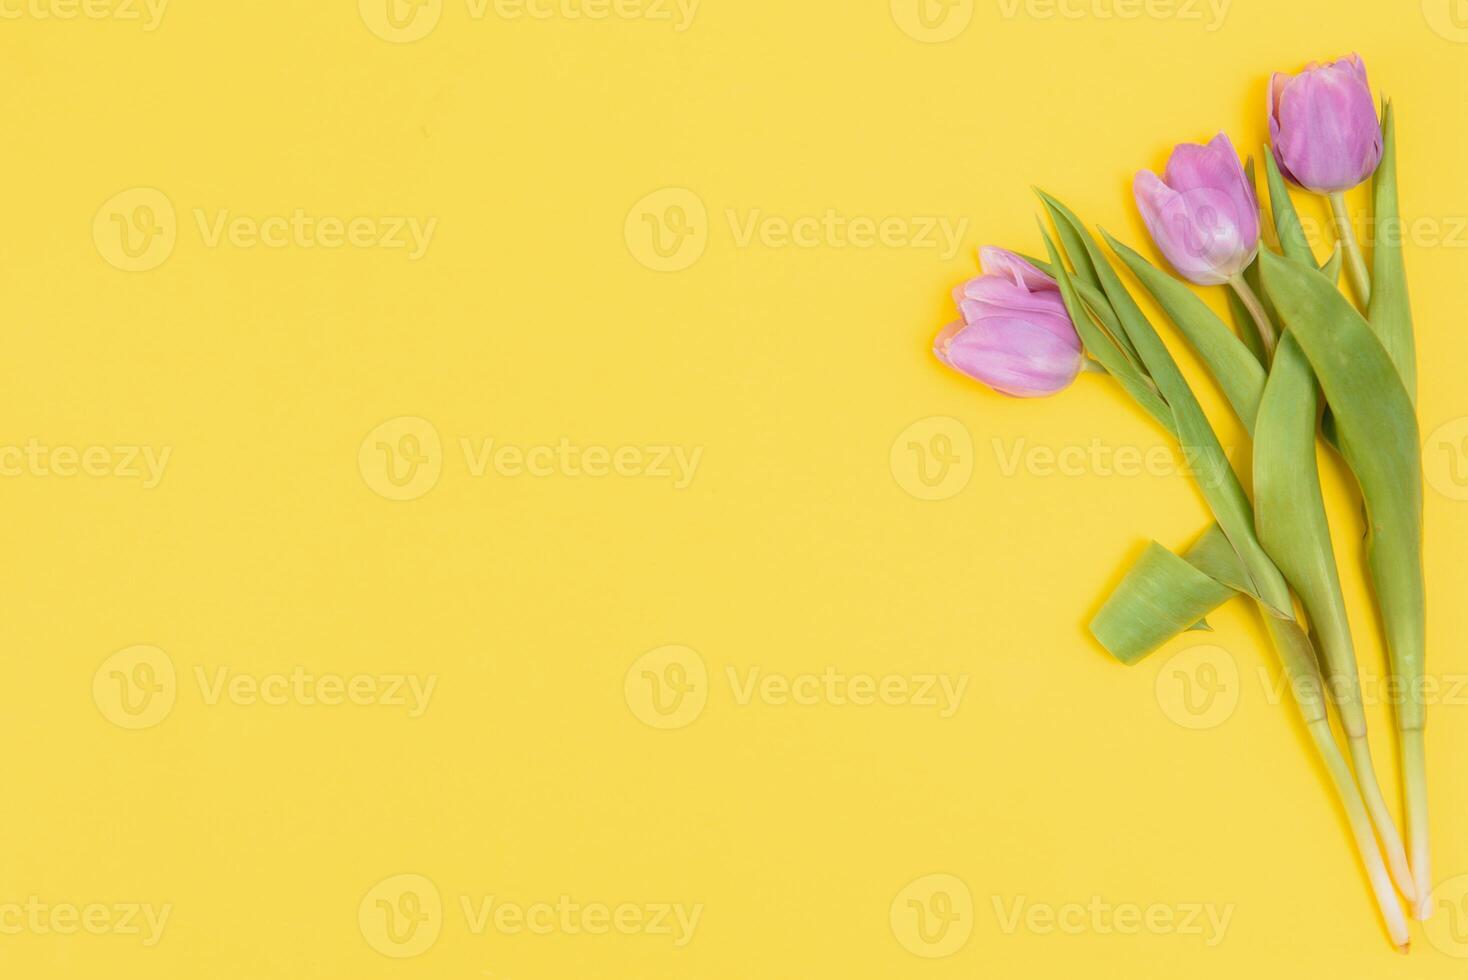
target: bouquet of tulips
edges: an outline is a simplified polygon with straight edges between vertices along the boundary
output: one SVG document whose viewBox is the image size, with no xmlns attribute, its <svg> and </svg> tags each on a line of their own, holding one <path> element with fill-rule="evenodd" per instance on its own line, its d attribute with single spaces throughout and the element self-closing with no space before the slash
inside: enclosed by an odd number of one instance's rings
<svg viewBox="0 0 1468 980">
<path fill-rule="evenodd" d="M 1132 665 L 1176 635 L 1204 624 L 1206 615 L 1228 598 L 1242 594 L 1259 607 L 1298 707 L 1346 815 L 1391 941 L 1404 953 L 1410 944 L 1402 898 L 1420 920 L 1431 912 L 1424 750 L 1425 590 L 1422 563 L 1422 479 L 1415 401 L 1415 351 L 1400 239 L 1392 105 L 1377 105 L 1359 55 L 1271 78 L 1268 103 L 1270 146 L 1263 155 L 1270 208 L 1262 214 L 1251 164 L 1242 164 L 1227 136 L 1175 147 L 1162 176 L 1142 171 L 1133 182 L 1136 203 L 1157 249 L 1181 278 L 1198 287 L 1226 286 L 1233 330 L 1185 283 L 1102 231 L 1107 246 L 1206 365 L 1253 442 L 1253 493 L 1247 492 L 1182 372 L 1087 225 L 1056 198 L 1039 193 L 1055 235 L 1044 228 L 1046 259 L 986 247 L 979 252 L 984 273 L 954 290 L 961 318 L 938 334 L 934 351 L 941 362 L 1007 396 L 1044 397 L 1068 387 L 1083 369 L 1105 373 L 1183 447 L 1215 521 L 1179 554 L 1153 541 L 1105 601 L 1090 626 L 1097 640 L 1121 662 Z M 1395 710 L 1407 832 L 1405 847 L 1379 785 L 1368 743 L 1357 664 L 1317 469 L 1317 438 L 1341 454 L 1359 486 L 1365 515 L 1367 562 L 1388 644 L 1390 667 L 1403 698 Z M 1290 183 L 1330 200 L 1338 242 L 1328 261 L 1317 261 L 1290 197 Z M 1377 230 L 1369 267 L 1353 233 L 1342 194 L 1369 179 Z M 1337 286 L 1344 270 L 1353 304 Z M 1330 725 L 1334 711 L 1346 751 Z M 1260 242 L 1267 227 L 1278 250 Z"/>
</svg>

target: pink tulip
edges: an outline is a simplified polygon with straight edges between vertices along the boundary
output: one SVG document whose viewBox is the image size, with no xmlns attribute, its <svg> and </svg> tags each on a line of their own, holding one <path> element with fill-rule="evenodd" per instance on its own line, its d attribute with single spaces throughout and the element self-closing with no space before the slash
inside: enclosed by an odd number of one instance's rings
<svg viewBox="0 0 1468 980">
<path fill-rule="evenodd" d="M 1269 130 L 1276 160 L 1286 178 L 1316 193 L 1326 194 L 1353 188 L 1370 176 L 1381 161 L 1384 138 L 1362 58 L 1354 53 L 1347 58 L 1321 65 L 1313 62 L 1297 76 L 1273 73 L 1269 89 Z"/>
<path fill-rule="evenodd" d="M 1162 178 L 1149 171 L 1139 171 L 1134 180 L 1134 194 L 1140 212 L 1157 247 L 1181 275 L 1198 285 L 1216 285 L 1234 281 L 1255 257 L 1261 237 L 1258 199 L 1227 136 L 1221 133 L 1206 145 L 1180 144 L 1173 151 Z"/>
<path fill-rule="evenodd" d="M 1071 384 L 1084 365 L 1083 347 L 1070 320 L 1054 280 L 1017 255 L 999 248 L 985 247 L 979 252 L 985 273 L 955 289 L 954 295 L 963 319 L 945 327 L 935 339 L 934 352 L 940 361 L 1004 394 L 1019 397 L 1037 397 L 1055 394 Z"/>
</svg>

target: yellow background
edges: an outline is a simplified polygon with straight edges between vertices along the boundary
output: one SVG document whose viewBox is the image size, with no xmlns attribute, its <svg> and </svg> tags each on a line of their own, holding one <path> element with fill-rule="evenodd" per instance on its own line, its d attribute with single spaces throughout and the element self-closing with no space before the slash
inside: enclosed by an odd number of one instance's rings
<svg viewBox="0 0 1468 980">
<path fill-rule="evenodd" d="M 1016 449 L 1163 446 L 1163 437 L 1110 383 L 1092 375 L 1048 402 L 1008 401 L 940 368 L 928 348 L 982 242 L 1036 251 L 1034 183 L 1138 245 L 1128 186 L 1135 168 L 1161 166 L 1169 145 L 1227 130 L 1242 149 L 1260 145 L 1267 73 L 1360 49 L 1376 84 L 1398 101 L 1403 207 L 1441 233 L 1409 241 L 1425 438 L 1463 416 L 1468 33 L 1439 5 L 1264 1 L 1114 9 L 962 0 L 934 38 L 902 4 L 703 0 L 686 31 L 634 4 L 602 20 L 512 17 L 446 0 L 431 31 L 411 43 L 379 37 L 355 2 L 171 2 L 159 22 L 53 17 L 69 0 L 14 0 L 0 21 L 5 188 L 0 220 L 0 446 L 169 448 L 161 482 L 24 469 L 0 479 L 6 681 L 0 690 L 5 759 L 0 903 L 172 905 L 161 942 L 125 935 L 0 934 L 0 972 L 12 977 L 327 978 L 1164 977 L 1460 975 L 1468 948 L 1467 908 L 1444 908 L 1403 960 L 1387 944 L 1327 782 L 1286 702 L 1255 614 L 1240 602 L 1132 670 L 1109 661 L 1083 625 L 1147 538 L 1182 547 L 1205 523 L 1203 502 L 1184 477 L 1005 465 Z M 472 933 L 460 900 L 555 901 L 703 905 L 694 936 Z M 1461 552 L 1468 506 L 1451 496 L 1454 442 L 1429 446 L 1428 546 L 1433 674 L 1468 674 Z M 437 218 L 428 252 L 209 244 L 196 215 L 268 216 Z M 207 701 L 196 671 L 265 677 L 301 667 L 316 675 L 437 677 L 429 709 Z M 691 484 L 647 476 L 472 475 L 463 439 L 524 446 L 677 447 L 702 454 Z M 728 676 L 819 674 L 828 667 L 874 677 L 963 676 L 960 709 L 739 699 Z M 1429 716 L 1436 870 L 1449 906 L 1468 893 L 1468 778 L 1455 756 L 1468 732 L 1468 695 L 1454 690 Z M 1173 931 L 1003 929 L 995 904 L 1062 905 L 1234 906 L 1221 943 Z M 967 219 L 960 249 L 739 241 L 751 213 L 789 219 Z M 370 942 L 374 887 L 401 874 L 424 875 L 442 900 L 437 939 L 412 959 L 382 956 Z M 441 439 L 429 492 L 400 502 L 376 493 L 368 433 L 402 416 L 426 420 Z M 156 725 L 135 732 L 115 724 L 104 660 L 139 644 L 157 648 L 177 670 L 173 702 Z M 132 188 L 156 188 L 175 209 L 173 251 L 148 272 L 119 269 L 109 199 Z M 665 731 L 644 723 L 639 657 L 666 647 L 703 668 L 701 713 Z M 1357 558 L 1355 505 L 1333 461 L 1326 477 L 1365 674 L 1382 672 L 1377 630 Z M 935 880 L 957 897 L 966 942 L 929 959 L 901 915 Z M 1234 668 L 1230 710 L 1197 730 L 1179 712 L 1179 671 L 1201 658 Z M 665 272 L 638 233 L 688 194 L 637 204 L 665 187 L 692 192 L 690 265 Z M 965 484 L 918 500 L 907 442 L 930 446 L 957 419 Z M 1389 713 L 1378 704 L 1372 733 L 1384 779 L 1394 787 Z M 1227 444 L 1248 452 L 1214 387 L 1198 384 Z"/>
</svg>

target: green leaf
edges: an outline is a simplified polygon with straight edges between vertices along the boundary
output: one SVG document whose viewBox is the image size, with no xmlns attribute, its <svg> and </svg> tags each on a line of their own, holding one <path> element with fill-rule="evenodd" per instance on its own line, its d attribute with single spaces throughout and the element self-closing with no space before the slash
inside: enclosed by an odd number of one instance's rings
<svg viewBox="0 0 1468 980">
<path fill-rule="evenodd" d="M 1320 482 L 1316 452 L 1316 425 L 1319 403 L 1315 378 L 1309 362 L 1292 332 L 1287 330 L 1280 340 L 1261 404 L 1255 432 L 1254 467 L 1255 516 L 1259 539 L 1302 601 L 1333 681 L 1333 689 L 1345 731 L 1355 738 L 1365 734 L 1357 661 L 1343 597 Z"/>
<path fill-rule="evenodd" d="M 1333 284 L 1339 284 L 1343 261 L 1343 252 L 1338 242 L 1330 257 L 1321 268 L 1326 277 L 1331 280 Z"/>
<path fill-rule="evenodd" d="M 1042 227 L 1042 233 L 1052 260 L 1047 271 L 1056 279 L 1067 311 L 1087 352 L 1111 374 L 1144 410 L 1169 431 L 1173 430 L 1173 414 L 1149 378 L 1144 375 L 1108 335 L 1093 322 L 1076 290 L 1076 284 L 1060 259 L 1055 243 Z"/>
<path fill-rule="evenodd" d="M 1270 204 L 1276 236 L 1285 255 L 1298 261 L 1307 262 L 1313 267 L 1317 265 L 1312 251 L 1292 201 L 1287 183 L 1279 169 L 1272 151 L 1266 146 L 1264 153 Z"/>
<path fill-rule="evenodd" d="M 1403 231 L 1398 202 L 1395 144 L 1395 117 L 1392 103 L 1386 102 L 1384 109 L 1383 132 L 1383 156 L 1374 178 L 1374 216 L 1376 231 L 1373 253 L 1372 291 L 1368 319 L 1399 372 L 1409 396 L 1416 401 L 1416 360 L 1415 343 L 1403 256 Z"/>
<path fill-rule="evenodd" d="M 1393 670 L 1409 694 L 1398 708 L 1398 725 L 1406 730 L 1422 727 L 1421 681 L 1425 648 L 1425 590 L 1422 567 L 1422 481 L 1419 432 L 1412 401 L 1388 351 L 1370 326 L 1321 272 L 1297 261 L 1264 253 L 1261 267 L 1265 284 L 1288 331 L 1298 340 L 1334 411 L 1342 453 L 1360 485 L 1368 517 L 1368 560 L 1387 635 Z"/>
<path fill-rule="evenodd" d="M 1198 486 L 1246 570 L 1250 592 L 1277 618 L 1293 618 L 1292 602 L 1283 577 L 1261 546 L 1254 531 L 1252 506 L 1217 437 L 1173 358 L 1078 218 L 1055 199 L 1042 193 L 1042 198 L 1058 227 L 1068 223 L 1086 250 L 1112 306 L 1164 401 L 1172 408 L 1179 442 L 1194 461 Z"/>
<path fill-rule="evenodd" d="M 1205 617 L 1237 592 L 1153 540 L 1107 599 L 1090 624 L 1090 630 L 1103 647 L 1122 663 L 1132 665 L 1183 632 L 1207 627 Z"/>
<path fill-rule="evenodd" d="M 1339 578 L 1320 481 L 1316 451 L 1316 426 L 1320 407 L 1316 381 L 1310 363 L 1292 332 L 1284 331 L 1272 365 L 1255 432 L 1254 475 L 1256 525 L 1259 538 L 1301 600 L 1319 640 L 1318 646 L 1330 674 L 1344 729 L 1355 738 L 1365 734 L 1357 661 Z M 1288 190 L 1271 153 L 1267 152 L 1271 217 L 1286 254 L 1303 263 L 1316 264 Z M 1341 250 L 1338 244 L 1323 274 L 1334 283 L 1340 272 Z"/>
<path fill-rule="evenodd" d="M 1218 382 L 1235 413 L 1251 435 L 1265 383 L 1265 372 L 1260 362 L 1247 347 L 1189 287 L 1156 267 L 1135 251 L 1106 233 L 1103 228 L 1102 234 L 1108 244 L 1152 295 L 1195 350 Z"/>
</svg>

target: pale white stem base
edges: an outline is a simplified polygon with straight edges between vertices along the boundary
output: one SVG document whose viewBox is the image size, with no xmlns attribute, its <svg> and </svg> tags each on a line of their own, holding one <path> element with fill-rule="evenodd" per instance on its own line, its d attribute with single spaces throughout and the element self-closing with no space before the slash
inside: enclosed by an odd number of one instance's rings
<svg viewBox="0 0 1468 980">
<path fill-rule="evenodd" d="M 1307 723 L 1321 757 L 1329 771 L 1351 827 L 1359 854 L 1369 878 L 1373 892 L 1391 940 L 1398 950 L 1405 953 L 1411 945 L 1405 913 L 1379 849 L 1370 818 L 1352 774 L 1332 735 L 1328 721 L 1324 718 Z"/>
<path fill-rule="evenodd" d="M 1364 803 L 1374 826 L 1392 878 L 1397 888 L 1410 905 L 1416 902 L 1416 887 L 1401 836 L 1380 789 L 1367 739 L 1364 735 L 1349 736 L 1348 745 L 1352 764 Z"/>
</svg>

